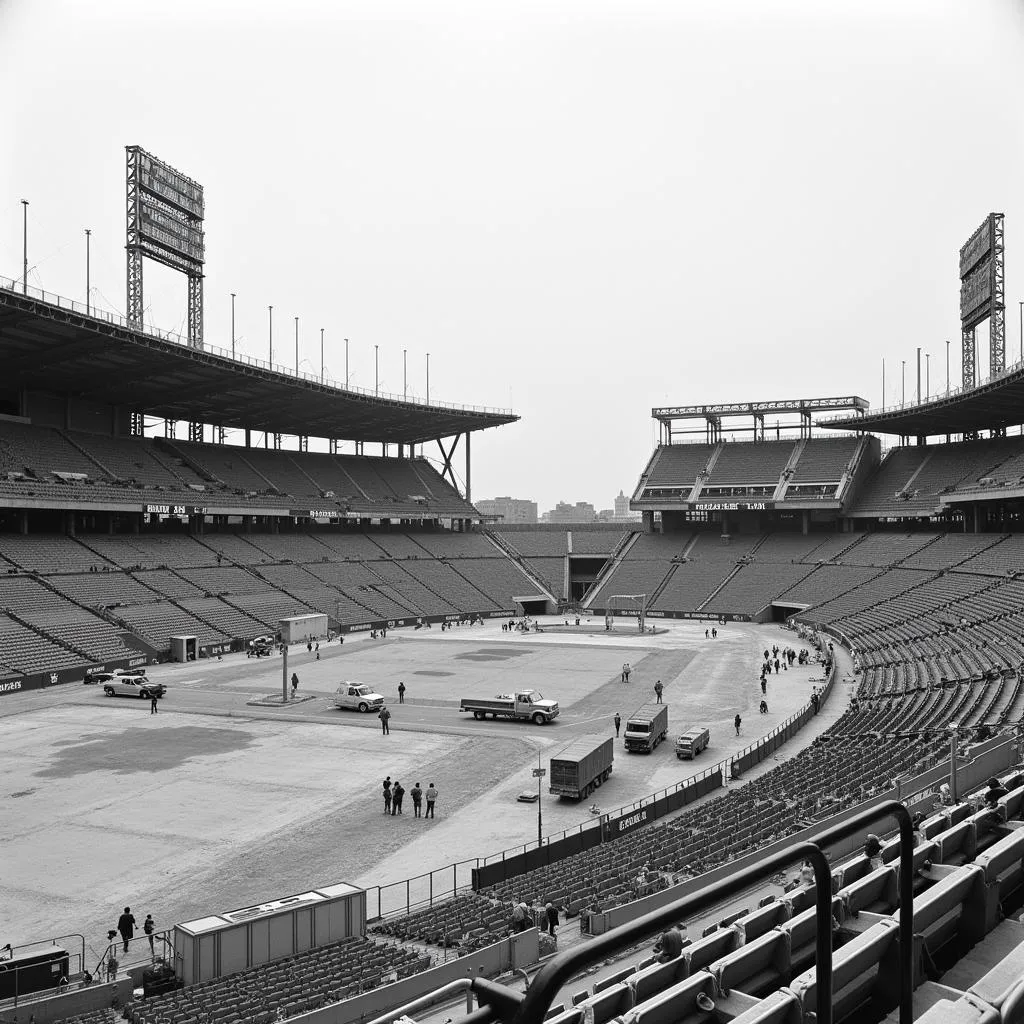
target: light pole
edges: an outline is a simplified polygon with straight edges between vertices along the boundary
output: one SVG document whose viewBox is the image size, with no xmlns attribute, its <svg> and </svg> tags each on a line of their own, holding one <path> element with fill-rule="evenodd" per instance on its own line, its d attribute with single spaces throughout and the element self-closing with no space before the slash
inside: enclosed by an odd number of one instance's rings
<svg viewBox="0 0 1024 1024">
<path fill-rule="evenodd" d="M 930 395 L 930 354 L 925 352 L 926 368 L 926 394 L 925 396 L 926 402 Z"/>
<path fill-rule="evenodd" d="M 950 344 L 950 340 L 945 340 L 946 350 L 946 394 L 949 395 L 950 391 L 950 377 L 949 366 Z"/>
<path fill-rule="evenodd" d="M 905 404 L 905 372 L 906 360 L 902 360 L 902 375 L 901 398 L 901 406 Z"/>
<path fill-rule="evenodd" d="M 21 202 L 23 206 L 23 294 L 27 294 L 27 274 L 28 270 L 27 251 L 27 212 L 29 201 L 23 199 Z"/>
<path fill-rule="evenodd" d="M 295 323 L 295 373 L 297 377 L 299 374 L 299 316 L 294 317 Z"/>
<path fill-rule="evenodd" d="M 349 386 L 349 338 L 344 338 L 345 350 L 345 384 L 346 390 Z"/>
<path fill-rule="evenodd" d="M 269 327 L 269 365 L 272 370 L 273 364 L 273 345 L 272 322 L 272 317 L 273 305 L 268 305 Z"/>
<path fill-rule="evenodd" d="M 426 401 L 429 406 L 430 400 L 430 355 L 429 351 L 426 355 Z"/>
<path fill-rule="evenodd" d="M 1020 321 L 1020 339 L 1021 361 L 1024 362 L 1024 301 L 1019 301 Z"/>
<path fill-rule="evenodd" d="M 320 328 L 320 343 L 321 365 L 321 383 L 323 386 L 324 380 L 324 328 Z"/>
<path fill-rule="evenodd" d="M 407 350 L 403 348 L 403 400 L 407 400 Z"/>
<path fill-rule="evenodd" d="M 379 396 L 379 361 L 378 357 L 379 353 L 379 346 L 375 343 L 375 394 Z"/>
<path fill-rule="evenodd" d="M 235 318 L 235 303 L 236 293 L 231 293 L 231 335 L 232 357 L 234 360 L 236 351 Z"/>
<path fill-rule="evenodd" d="M 86 245 L 86 314 L 90 315 L 91 306 L 90 303 L 91 290 L 90 283 L 90 244 L 91 230 L 85 228 Z"/>
<path fill-rule="evenodd" d="M 537 778 L 538 792 L 538 847 L 540 848 L 543 844 L 542 809 L 542 801 L 541 797 L 542 779 L 546 774 L 546 770 L 541 765 L 541 754 L 538 749 L 538 767 L 532 770 L 533 776 Z"/>
</svg>

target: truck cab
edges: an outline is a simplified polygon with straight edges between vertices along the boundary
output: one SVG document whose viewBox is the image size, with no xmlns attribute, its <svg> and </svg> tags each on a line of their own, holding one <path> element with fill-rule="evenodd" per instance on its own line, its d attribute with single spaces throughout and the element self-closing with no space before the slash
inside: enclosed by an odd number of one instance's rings
<svg viewBox="0 0 1024 1024">
<path fill-rule="evenodd" d="M 709 730 L 705 728 L 698 728 L 689 730 L 679 735 L 676 741 L 676 754 L 678 759 L 693 759 L 702 751 L 708 747 L 710 738 Z"/>
<path fill-rule="evenodd" d="M 379 710 L 383 706 L 385 698 L 380 694 L 373 691 L 367 684 L 356 681 L 349 681 L 340 685 L 335 693 L 334 702 L 336 707 L 344 709 L 353 709 L 363 713 Z"/>
</svg>

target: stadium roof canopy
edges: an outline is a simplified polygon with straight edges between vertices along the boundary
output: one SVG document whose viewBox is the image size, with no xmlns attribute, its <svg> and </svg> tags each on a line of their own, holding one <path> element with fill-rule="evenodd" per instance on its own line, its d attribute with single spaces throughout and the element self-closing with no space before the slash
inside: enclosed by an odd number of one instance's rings
<svg viewBox="0 0 1024 1024">
<path fill-rule="evenodd" d="M 409 401 L 397 396 L 344 387 L 312 374 L 301 374 L 248 357 L 232 358 L 230 352 L 206 346 L 201 350 L 184 345 L 178 336 L 140 332 L 120 318 L 53 295 L 31 289 L 14 291 L 14 282 L 0 279 L 0 360 L 4 387 L 68 393 L 172 420 L 198 422 L 278 433 L 374 442 L 419 443 L 515 422 L 520 418 L 509 410 Z"/>
<path fill-rule="evenodd" d="M 974 388 L 956 391 L 923 403 L 884 409 L 858 416 L 820 419 L 815 422 L 820 426 L 914 437 L 970 433 L 982 430 L 997 430 L 1024 423 L 1024 363 L 1021 363 Z"/>
</svg>

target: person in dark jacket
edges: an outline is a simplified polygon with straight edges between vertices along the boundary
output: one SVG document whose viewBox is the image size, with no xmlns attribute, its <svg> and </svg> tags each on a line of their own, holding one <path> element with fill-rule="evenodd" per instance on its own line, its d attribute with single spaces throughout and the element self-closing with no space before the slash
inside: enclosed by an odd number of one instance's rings
<svg viewBox="0 0 1024 1024">
<path fill-rule="evenodd" d="M 123 952 L 127 955 L 129 942 L 134 933 L 135 919 L 131 913 L 130 908 L 126 906 L 117 923 L 117 930 L 120 934 L 123 942 Z"/>
<path fill-rule="evenodd" d="M 653 952 L 658 956 L 659 962 L 664 963 L 675 959 L 680 956 L 683 946 L 682 934 L 677 927 L 672 927 L 662 933 L 654 948 Z"/>
<path fill-rule="evenodd" d="M 386 816 L 391 813 L 392 795 L 392 785 L 390 777 L 386 777 L 383 783 L 384 812 Z"/>
<path fill-rule="evenodd" d="M 545 907 L 545 911 L 547 927 L 549 934 L 554 938 L 559 921 L 558 909 L 549 901 Z"/>
<path fill-rule="evenodd" d="M 396 780 L 392 788 L 392 815 L 402 814 L 402 805 L 405 791 L 400 782 Z"/>
</svg>

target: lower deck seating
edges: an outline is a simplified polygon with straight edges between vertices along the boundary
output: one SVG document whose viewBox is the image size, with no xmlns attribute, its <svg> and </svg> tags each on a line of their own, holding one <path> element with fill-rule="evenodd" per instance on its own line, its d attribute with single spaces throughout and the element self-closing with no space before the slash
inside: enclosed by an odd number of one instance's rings
<svg viewBox="0 0 1024 1024">
<path fill-rule="evenodd" d="M 423 953 L 394 945 L 386 945 L 353 936 L 331 945 L 318 947 L 290 957 L 131 1004 L 125 1016 L 134 1024 L 163 1019 L 175 1020 L 252 1021 L 261 1024 L 307 1012 L 373 989 L 392 980 L 411 976 L 430 966 L 430 958 Z"/>
</svg>

